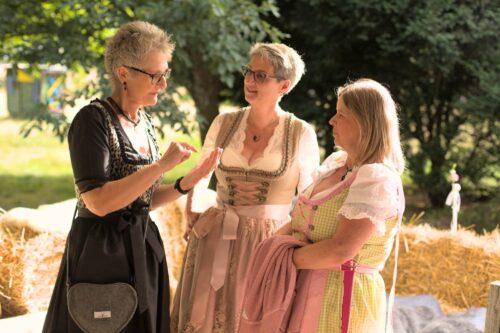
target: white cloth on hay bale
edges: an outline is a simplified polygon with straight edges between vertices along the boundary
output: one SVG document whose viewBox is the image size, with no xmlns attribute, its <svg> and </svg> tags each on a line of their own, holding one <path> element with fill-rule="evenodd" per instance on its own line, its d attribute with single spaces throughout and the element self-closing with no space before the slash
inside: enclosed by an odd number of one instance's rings
<svg viewBox="0 0 500 333">
<path fill-rule="evenodd" d="M 394 321 L 394 333 L 454 333 L 458 332 L 465 333 L 479 333 L 483 332 L 486 315 L 486 308 L 472 308 L 465 312 L 446 315 L 443 312 L 437 300 L 432 295 L 420 295 L 416 296 L 400 296 L 396 297 L 393 315 Z"/>
</svg>

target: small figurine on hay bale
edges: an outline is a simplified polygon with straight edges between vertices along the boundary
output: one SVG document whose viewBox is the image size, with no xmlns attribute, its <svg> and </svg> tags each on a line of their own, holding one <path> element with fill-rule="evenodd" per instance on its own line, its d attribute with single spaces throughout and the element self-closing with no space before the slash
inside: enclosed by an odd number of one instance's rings
<svg viewBox="0 0 500 333">
<path fill-rule="evenodd" d="M 456 165 L 455 163 L 450 171 L 449 177 L 451 182 L 452 188 L 446 199 L 445 204 L 451 207 L 452 211 L 452 218 L 450 228 L 451 232 L 454 233 L 458 230 L 458 213 L 460 209 L 461 201 L 459 192 L 461 188 L 460 184 L 458 183 L 459 177 L 456 171 Z"/>
</svg>

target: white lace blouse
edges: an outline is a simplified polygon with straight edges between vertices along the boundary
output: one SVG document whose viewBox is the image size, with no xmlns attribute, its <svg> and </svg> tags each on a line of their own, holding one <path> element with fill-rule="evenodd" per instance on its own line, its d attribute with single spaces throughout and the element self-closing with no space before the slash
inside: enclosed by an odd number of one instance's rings
<svg viewBox="0 0 500 333">
<path fill-rule="evenodd" d="M 377 235 L 384 235 L 386 230 L 385 222 L 398 214 L 399 201 L 398 190 L 399 184 L 401 180 L 399 174 L 393 169 L 387 165 L 382 163 L 363 164 L 361 167 L 353 169 L 353 172 L 357 172 L 356 178 L 350 186 L 348 195 L 339 211 L 340 214 L 349 219 L 358 219 L 367 218 L 375 225 Z M 313 175 L 314 181 L 313 185 L 339 168 L 344 166 L 348 155 L 342 151 L 334 153 L 328 157 L 316 171 Z M 328 189 L 315 194 L 311 199 L 317 199 L 323 197 L 334 189 Z"/>
<path fill-rule="evenodd" d="M 247 159 L 242 154 L 248 115 L 250 109 L 247 108 L 242 119 L 231 140 L 225 148 L 221 158 L 223 164 L 229 167 L 237 167 L 247 169 L 257 169 L 271 171 L 278 169 L 281 163 L 283 151 L 282 146 L 284 135 L 287 112 L 280 110 L 278 112 L 279 122 L 274 131 L 262 155 L 249 164 Z M 295 155 L 299 160 L 300 171 L 299 176 L 299 182 L 297 187 L 299 193 L 309 185 L 310 185 L 313 179 L 313 173 L 319 165 L 319 149 L 316 134 L 312 126 L 302 120 L 303 125 L 299 143 L 299 152 Z M 204 160 L 212 150 L 216 148 L 215 144 L 223 119 L 223 115 L 218 115 L 212 123 L 207 133 L 203 146 L 200 162 Z M 208 185 L 211 175 L 198 182 L 194 189 L 193 198 L 193 211 L 204 211 L 207 207 L 203 203 L 207 199 L 202 197 Z"/>
</svg>

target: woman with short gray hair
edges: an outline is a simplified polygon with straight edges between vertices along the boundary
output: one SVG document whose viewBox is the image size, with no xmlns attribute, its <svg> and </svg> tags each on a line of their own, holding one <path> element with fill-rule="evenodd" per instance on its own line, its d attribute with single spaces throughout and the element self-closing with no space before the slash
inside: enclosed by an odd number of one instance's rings
<svg viewBox="0 0 500 333">
<path fill-rule="evenodd" d="M 207 134 L 203 148 L 204 156 L 217 147 L 224 149 L 219 164 L 215 171 L 217 182 L 217 203 L 207 209 L 203 205 L 207 198 L 206 189 L 208 178 L 198 184 L 188 197 L 187 214 L 190 225 L 187 234 L 189 238 L 182 275 L 177 288 L 172 315 L 171 332 L 236 332 L 239 324 L 250 257 L 260 242 L 273 234 L 289 220 L 289 213 L 294 195 L 306 187 L 312 180 L 312 171 L 319 165 L 319 151 L 315 133 L 312 126 L 280 108 L 279 101 L 298 83 L 304 72 L 304 63 L 296 51 L 284 44 L 270 43 L 257 43 L 249 51 L 249 63 L 243 67 L 245 99 L 250 105 L 235 112 L 221 114 L 215 118 Z"/>
<path fill-rule="evenodd" d="M 295 50 L 284 44 L 274 43 L 257 43 L 251 47 L 249 54 L 250 59 L 255 56 L 265 59 L 271 64 L 277 77 L 283 80 L 289 80 L 290 82 L 288 89 L 284 94 L 286 94 L 292 90 L 300 80 L 305 72 L 305 65 L 299 54 Z"/>
<path fill-rule="evenodd" d="M 105 62 L 112 88 L 112 95 L 105 99 L 96 99 L 79 111 L 72 122 L 68 135 L 68 141 L 77 197 L 77 207 L 44 325 L 43 332 L 71 332 L 96 331 L 88 328 L 111 323 L 117 327 L 104 331 L 137 332 L 169 332 L 169 281 L 164 249 L 157 226 L 148 215 L 150 210 L 165 204 L 188 192 L 198 181 L 212 171 L 220 154 L 216 148 L 210 151 L 204 163 L 176 181 L 175 185 L 161 185 L 163 174 L 188 158 L 195 149 L 187 143 L 172 142 L 164 154 L 160 154 L 151 118 L 142 108 L 157 104 L 159 93 L 166 88 L 170 72 L 169 63 L 174 47 L 168 35 L 154 24 L 138 21 L 122 25 L 106 45 Z M 132 291 L 133 306 L 127 309 L 124 292 L 117 293 L 107 301 L 97 303 L 101 295 L 88 296 L 83 300 L 69 297 L 78 285 L 95 286 L 109 290 L 110 285 L 126 286 L 125 290 Z M 86 319 L 78 309 L 86 309 L 90 317 Z M 114 309 L 110 302 L 120 302 Z"/>
</svg>

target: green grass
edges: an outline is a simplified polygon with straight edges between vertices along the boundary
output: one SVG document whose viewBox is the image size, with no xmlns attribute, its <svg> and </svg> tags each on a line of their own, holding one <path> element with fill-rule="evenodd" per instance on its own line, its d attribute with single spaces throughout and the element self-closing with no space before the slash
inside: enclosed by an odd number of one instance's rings
<svg viewBox="0 0 500 333">
<path fill-rule="evenodd" d="M 49 133 L 35 131 L 29 137 L 24 138 L 19 134 L 23 121 L 7 119 L 0 119 L 0 207 L 7 210 L 18 206 L 35 208 L 40 205 L 54 203 L 74 197 L 74 187 L 71 166 L 66 142 L 61 142 Z M 194 154 L 190 159 L 166 174 L 164 178 L 165 183 L 173 182 L 177 177 L 185 174 L 189 169 L 195 165 L 198 159 L 198 154 Z M 168 131 L 165 139 L 160 139 L 160 149 L 165 150 L 170 140 L 186 141 L 199 148 L 201 140 Z"/>
</svg>

